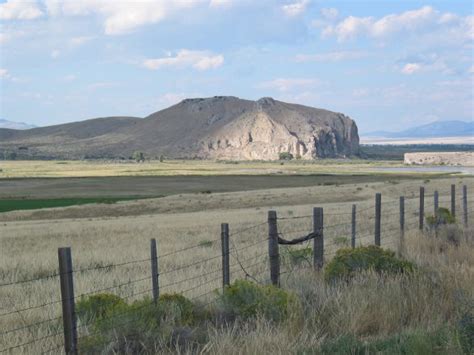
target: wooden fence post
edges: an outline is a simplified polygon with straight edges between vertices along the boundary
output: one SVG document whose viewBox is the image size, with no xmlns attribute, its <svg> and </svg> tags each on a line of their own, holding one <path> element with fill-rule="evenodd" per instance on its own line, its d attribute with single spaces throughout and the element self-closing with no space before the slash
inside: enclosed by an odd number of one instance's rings
<svg viewBox="0 0 474 355">
<path fill-rule="evenodd" d="M 424 225 L 424 200 L 425 190 L 423 186 L 421 188 L 420 186 L 419 205 L 419 230 L 421 230 L 422 232 Z"/>
<path fill-rule="evenodd" d="M 464 227 L 467 228 L 468 226 L 468 212 L 467 189 L 467 185 L 464 185 L 463 188 L 463 213 L 464 219 L 463 217 Z"/>
<path fill-rule="evenodd" d="M 434 191 L 434 216 L 436 217 L 438 216 L 439 204 L 439 195 L 438 191 Z"/>
<path fill-rule="evenodd" d="M 451 187 L 451 213 L 454 218 L 456 215 L 456 188 L 455 184 L 452 184 Z"/>
<path fill-rule="evenodd" d="M 158 258 L 156 240 L 154 238 L 150 240 L 151 263 L 152 285 L 152 290 L 153 300 L 156 306 L 157 302 L 158 304 L 159 294 L 159 283 L 158 262 Z"/>
<path fill-rule="evenodd" d="M 271 281 L 273 285 L 279 287 L 280 283 L 279 277 L 280 275 L 280 260 L 279 253 L 278 234 L 277 219 L 277 215 L 276 211 L 268 211 L 269 242 L 269 253 L 270 271 Z"/>
<path fill-rule="evenodd" d="M 352 210 L 351 229 L 351 247 L 354 248 L 355 248 L 356 244 L 356 206 L 354 203 L 352 206 Z"/>
<path fill-rule="evenodd" d="M 375 204 L 375 245 L 380 247 L 381 243 L 381 205 L 382 207 L 381 198 L 381 193 L 377 193 L 376 195 Z"/>
<path fill-rule="evenodd" d="M 62 313 L 64 333 L 64 348 L 67 355 L 77 355 L 77 329 L 76 325 L 75 302 L 74 294 L 73 275 L 71 248 L 58 248 L 59 271 L 60 277 L 61 294 L 62 302 Z"/>
<path fill-rule="evenodd" d="M 313 232 L 318 235 L 313 239 L 313 265 L 315 270 L 321 270 L 324 264 L 324 219 L 323 208 L 314 207 L 313 210 Z"/>
<path fill-rule="evenodd" d="M 405 235 L 405 198 L 404 196 L 400 196 L 399 209 L 399 213 L 400 233 L 400 238 L 399 255 L 402 255 L 404 252 L 405 243 L 404 239 Z"/>
<path fill-rule="evenodd" d="M 221 234 L 222 256 L 222 267 L 223 285 L 223 289 L 230 284 L 230 275 L 229 252 L 229 225 L 226 223 L 221 223 Z"/>
</svg>

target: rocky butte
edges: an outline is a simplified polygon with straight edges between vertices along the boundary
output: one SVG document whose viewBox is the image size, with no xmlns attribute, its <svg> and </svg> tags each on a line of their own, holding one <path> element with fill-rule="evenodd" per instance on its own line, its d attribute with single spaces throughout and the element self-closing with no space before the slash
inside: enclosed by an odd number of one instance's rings
<svg viewBox="0 0 474 355">
<path fill-rule="evenodd" d="M 186 99 L 175 105 L 142 118 L 130 117 L 116 117 L 100 118 L 60 125 L 23 130 L 0 129 L 0 151 L 16 151 L 18 156 L 25 155 L 30 157 L 66 159 L 130 157 L 135 151 L 142 151 L 149 157 L 186 158 L 244 160 L 278 160 L 281 153 L 290 153 L 296 158 L 308 160 L 323 158 L 339 158 L 359 155 L 359 139 L 357 126 L 353 120 L 341 113 L 278 101 L 271 98 L 262 98 L 256 101 L 246 100 L 234 97 L 216 96 L 217 97 Z"/>
</svg>

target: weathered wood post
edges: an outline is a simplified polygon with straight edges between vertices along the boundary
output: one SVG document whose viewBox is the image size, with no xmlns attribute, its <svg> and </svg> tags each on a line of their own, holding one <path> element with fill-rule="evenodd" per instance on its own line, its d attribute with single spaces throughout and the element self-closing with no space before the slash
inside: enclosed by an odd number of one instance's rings
<svg viewBox="0 0 474 355">
<path fill-rule="evenodd" d="M 467 185 L 463 185 L 463 217 L 464 227 L 467 228 L 468 226 L 468 208 Z"/>
<path fill-rule="evenodd" d="M 77 355 L 77 333 L 74 290 L 73 279 L 73 270 L 72 263 L 71 248 L 67 247 L 68 248 L 59 248 L 58 251 L 59 269 L 62 304 L 62 312 L 64 335 L 64 348 L 67 355 Z"/>
<path fill-rule="evenodd" d="M 157 305 L 159 297 L 159 284 L 158 261 L 158 257 L 156 239 L 154 239 L 154 238 L 150 240 L 151 269 L 152 281 L 152 294 L 155 305 Z"/>
<path fill-rule="evenodd" d="M 315 270 L 321 270 L 324 264 L 324 217 L 323 208 L 314 207 L 313 210 L 313 232 L 316 233 L 316 237 L 313 240 L 313 266 Z"/>
<path fill-rule="evenodd" d="M 222 256 L 222 269 L 223 285 L 223 289 L 230 284 L 230 280 L 229 247 L 229 225 L 226 223 L 221 223 L 221 234 Z"/>
<path fill-rule="evenodd" d="M 424 227 L 424 200 L 425 190 L 423 186 L 421 188 L 420 186 L 419 205 L 419 230 L 422 231 Z"/>
<path fill-rule="evenodd" d="M 354 203 L 352 206 L 351 231 L 351 247 L 354 248 L 355 248 L 356 244 L 356 206 Z"/>
<path fill-rule="evenodd" d="M 381 199 L 382 198 L 381 193 L 377 193 L 375 197 L 375 245 L 380 247 L 381 243 L 381 208 L 382 204 Z"/>
<path fill-rule="evenodd" d="M 436 217 L 438 216 L 439 204 L 439 195 L 438 191 L 434 191 L 434 216 Z"/>
<path fill-rule="evenodd" d="M 400 233 L 399 256 L 403 255 L 405 246 L 405 198 L 404 196 L 400 196 L 399 205 L 399 213 Z"/>
<path fill-rule="evenodd" d="M 451 187 L 451 213 L 454 218 L 456 215 L 456 188 L 455 184 L 452 184 Z"/>
<path fill-rule="evenodd" d="M 269 241 L 269 253 L 270 271 L 271 281 L 273 285 L 279 287 L 280 283 L 279 277 L 280 275 L 280 262 L 279 251 L 278 236 L 277 217 L 277 212 L 272 210 L 268 212 Z"/>
</svg>

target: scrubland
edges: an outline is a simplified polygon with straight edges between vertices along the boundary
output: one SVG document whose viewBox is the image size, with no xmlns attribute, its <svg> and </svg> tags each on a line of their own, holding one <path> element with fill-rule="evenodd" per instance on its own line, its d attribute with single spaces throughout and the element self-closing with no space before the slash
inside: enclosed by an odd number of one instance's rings
<svg viewBox="0 0 474 355">
<path fill-rule="evenodd" d="M 468 186 L 468 192 L 474 188 L 472 177 L 459 177 L 426 181 L 408 180 L 221 193 L 176 195 L 158 199 L 123 202 L 112 205 L 91 205 L 33 211 L 10 212 L 1 215 L 0 250 L 0 284 L 13 283 L 0 288 L 0 329 L 15 330 L 0 336 L 1 350 L 31 341 L 35 342 L 11 349 L 10 353 L 60 353 L 62 331 L 59 281 L 57 277 L 57 247 L 72 247 L 76 299 L 100 293 L 115 294 L 130 304 L 151 296 L 149 240 L 156 237 L 158 245 L 161 293 L 181 293 L 207 314 L 196 324 L 167 329 L 166 336 L 151 332 L 130 338 L 123 326 L 100 339 L 103 353 L 137 352 L 154 353 L 355 353 L 359 352 L 412 353 L 415 348 L 422 352 L 462 353 L 463 349 L 459 336 L 464 324 L 470 320 L 474 293 L 472 229 L 463 230 L 459 246 L 417 231 L 417 195 L 420 184 L 426 187 L 426 214 L 433 213 L 432 196 L 434 189 L 440 192 L 440 206 L 449 207 L 448 193 L 451 183 Z M 312 247 L 310 243 L 295 247 L 280 247 L 282 259 L 281 288 L 293 294 L 299 302 L 286 319 L 277 322 L 258 316 L 251 319 L 222 320 L 222 306 L 215 300 L 222 287 L 221 268 L 220 223 L 229 222 L 231 238 L 231 281 L 244 279 L 265 285 L 269 280 L 266 218 L 269 208 L 278 211 L 278 227 L 282 237 L 289 239 L 307 234 L 312 230 L 312 206 L 325 207 L 325 258 L 329 262 L 338 249 L 347 246 L 350 229 L 351 203 L 357 204 L 357 245 L 373 244 L 374 215 L 373 198 L 375 191 L 383 194 L 382 221 L 382 247 L 399 251 L 398 197 L 405 194 L 407 234 L 403 257 L 414 262 L 420 271 L 415 274 L 383 277 L 370 272 L 361 274 L 352 281 L 330 284 L 324 281 L 322 273 L 312 271 L 309 253 L 301 252 L 303 258 L 295 263 L 294 250 Z M 79 321 L 79 343 L 86 354 L 93 339 L 96 329 Z M 457 209 L 460 221 L 462 203 L 458 197 Z M 138 327 L 131 321 L 130 329 Z"/>
</svg>

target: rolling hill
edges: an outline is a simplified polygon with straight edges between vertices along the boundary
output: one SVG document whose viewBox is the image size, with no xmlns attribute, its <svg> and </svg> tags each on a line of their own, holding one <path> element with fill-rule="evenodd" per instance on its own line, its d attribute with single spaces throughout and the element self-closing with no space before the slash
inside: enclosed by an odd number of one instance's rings
<svg viewBox="0 0 474 355">
<path fill-rule="evenodd" d="M 305 106 L 278 101 L 271 98 L 263 98 L 256 101 L 240 99 L 235 97 L 218 96 L 209 98 L 186 99 L 175 105 L 142 118 L 132 117 L 107 117 L 47 127 L 24 130 L 0 129 L 0 151 L 14 151 L 19 153 L 19 157 L 59 159 L 108 158 L 128 158 L 136 151 L 143 151 L 147 157 L 157 157 L 161 155 L 172 158 L 257 160 L 271 160 L 278 159 L 280 153 L 287 152 L 302 159 L 311 159 L 331 157 L 341 157 L 357 155 L 359 151 L 359 140 L 357 127 L 354 121 L 343 114 Z"/>
</svg>

